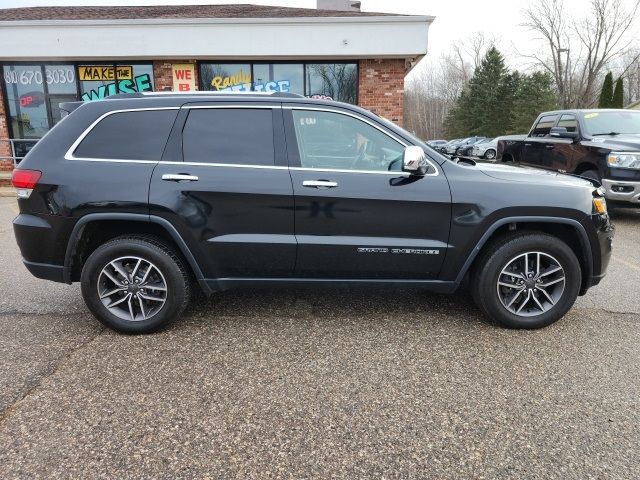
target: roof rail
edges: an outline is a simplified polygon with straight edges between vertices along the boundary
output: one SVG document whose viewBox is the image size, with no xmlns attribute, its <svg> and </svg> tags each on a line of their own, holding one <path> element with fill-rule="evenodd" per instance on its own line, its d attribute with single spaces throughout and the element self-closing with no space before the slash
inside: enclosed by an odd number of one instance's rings
<svg viewBox="0 0 640 480">
<path fill-rule="evenodd" d="M 266 92 L 244 91 L 238 91 L 224 90 L 222 91 L 187 91 L 181 92 L 171 91 L 149 92 L 141 92 L 121 94 L 112 95 L 105 98 L 138 98 L 148 96 L 222 96 L 267 96 L 287 98 L 304 98 L 304 96 L 296 93 L 274 91 Z"/>
</svg>

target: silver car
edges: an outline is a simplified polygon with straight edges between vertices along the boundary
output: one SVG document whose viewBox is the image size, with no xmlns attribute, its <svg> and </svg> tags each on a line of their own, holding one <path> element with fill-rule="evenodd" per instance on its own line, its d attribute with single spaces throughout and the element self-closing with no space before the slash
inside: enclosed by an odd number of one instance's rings
<svg viewBox="0 0 640 480">
<path fill-rule="evenodd" d="M 489 138 L 484 141 L 479 143 L 474 146 L 471 153 L 473 157 L 484 158 L 490 160 L 494 160 L 496 157 L 498 136 L 497 138 L 491 139 Z"/>
</svg>

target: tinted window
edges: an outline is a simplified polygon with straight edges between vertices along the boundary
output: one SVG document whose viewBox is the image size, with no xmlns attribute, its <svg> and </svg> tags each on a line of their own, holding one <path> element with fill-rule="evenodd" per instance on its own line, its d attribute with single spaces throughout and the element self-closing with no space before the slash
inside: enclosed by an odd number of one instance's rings
<svg viewBox="0 0 640 480">
<path fill-rule="evenodd" d="M 578 126 L 577 120 L 575 116 L 571 115 L 564 114 L 561 117 L 559 122 L 557 126 L 566 128 L 568 132 L 577 132 Z"/>
<path fill-rule="evenodd" d="M 184 161 L 191 162 L 256 165 L 274 165 L 274 145 L 271 109 L 192 109 L 189 114 L 183 132 L 183 147 Z"/>
<path fill-rule="evenodd" d="M 551 127 L 553 127 L 558 115 L 548 115 L 540 118 L 538 122 L 531 133 L 531 136 L 538 137 L 543 137 L 549 135 Z"/>
<path fill-rule="evenodd" d="M 87 158 L 116 159 L 160 160 L 171 128 L 178 110 L 153 110 L 116 113 L 106 117 L 91 130 L 74 152 L 75 156 Z"/>
<path fill-rule="evenodd" d="M 387 171 L 400 171 L 402 167 L 402 158 L 404 150 L 404 146 L 381 131 L 367 123 L 353 117 L 337 113 L 317 111 L 293 110 L 294 124 L 300 152 L 301 166 L 307 168 L 349 169 L 358 170 Z"/>
</svg>

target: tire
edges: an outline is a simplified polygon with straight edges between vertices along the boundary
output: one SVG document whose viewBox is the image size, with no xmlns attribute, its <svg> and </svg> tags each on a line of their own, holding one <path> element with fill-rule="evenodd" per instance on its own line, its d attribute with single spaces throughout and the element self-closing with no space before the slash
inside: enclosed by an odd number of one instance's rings
<svg viewBox="0 0 640 480">
<path fill-rule="evenodd" d="M 529 232 L 508 237 L 495 243 L 482 254 L 475 266 L 471 276 L 471 290 L 475 302 L 483 314 L 508 328 L 523 329 L 534 329 L 548 326 L 563 317 L 573 305 L 579 293 L 582 277 L 580 264 L 574 253 L 568 245 L 556 237 L 546 234 Z M 528 271 L 534 276 L 525 278 L 511 276 L 524 272 L 524 256 L 527 252 Z M 540 266 L 540 278 L 537 278 L 537 269 L 538 257 Z M 556 266 L 562 269 L 554 271 Z M 557 280 L 563 276 L 565 280 Z M 512 285 L 517 288 L 506 287 Z"/>
<path fill-rule="evenodd" d="M 489 149 L 485 152 L 484 157 L 485 159 L 492 160 L 496 158 L 496 151 L 493 149 Z"/>
<path fill-rule="evenodd" d="M 81 288 L 83 297 L 88 308 L 99 321 L 108 327 L 120 332 L 134 334 L 155 332 L 165 327 L 182 313 L 190 300 L 191 292 L 191 283 L 189 273 L 182 260 L 173 249 L 157 238 L 149 236 L 125 236 L 111 240 L 97 248 L 89 257 L 83 267 L 81 277 Z"/>
</svg>

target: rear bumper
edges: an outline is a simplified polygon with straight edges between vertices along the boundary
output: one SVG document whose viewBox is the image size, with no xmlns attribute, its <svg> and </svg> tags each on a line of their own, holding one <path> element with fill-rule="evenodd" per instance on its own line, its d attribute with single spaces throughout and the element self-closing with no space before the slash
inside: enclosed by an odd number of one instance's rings
<svg viewBox="0 0 640 480">
<path fill-rule="evenodd" d="M 605 198 L 612 201 L 626 202 L 640 206 L 640 181 L 628 181 L 622 180 L 602 179 L 602 184 L 606 191 Z"/>
<path fill-rule="evenodd" d="M 24 264 L 31 274 L 38 278 L 62 283 L 66 283 L 66 279 L 68 277 L 65 266 L 48 264 L 44 263 L 32 262 L 23 259 Z"/>
</svg>

